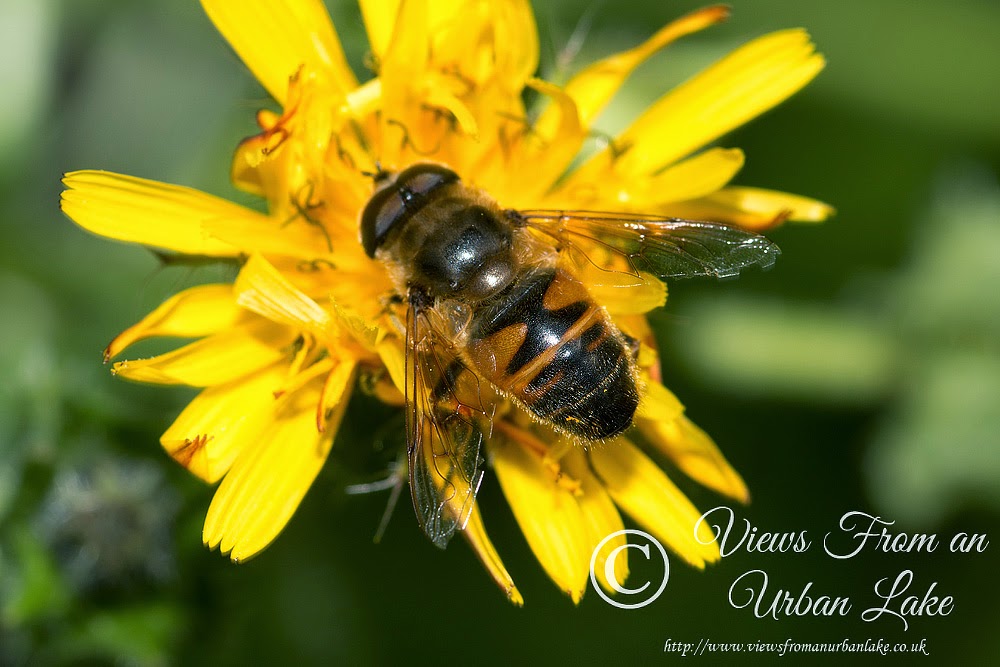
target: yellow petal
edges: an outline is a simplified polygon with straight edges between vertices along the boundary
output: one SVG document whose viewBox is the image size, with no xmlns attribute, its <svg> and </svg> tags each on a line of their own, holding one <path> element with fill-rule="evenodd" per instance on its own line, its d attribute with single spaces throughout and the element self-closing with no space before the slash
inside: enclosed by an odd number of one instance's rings
<svg viewBox="0 0 1000 667">
<path fill-rule="evenodd" d="M 105 361 L 109 360 L 137 341 L 156 336 L 189 337 L 202 337 L 234 325 L 243 311 L 234 302 L 232 284 L 210 284 L 190 288 L 171 297 L 141 320 L 121 333 L 109 344 L 104 353 Z"/>
<path fill-rule="evenodd" d="M 257 254 L 253 254 L 241 270 L 233 287 L 237 302 L 242 306 L 272 321 L 300 328 L 320 336 L 327 334 L 331 323 L 331 316 L 314 301 L 296 288 L 265 259 Z"/>
<path fill-rule="evenodd" d="M 823 221 L 835 213 L 834 208 L 818 200 L 783 192 L 757 188 L 732 186 L 693 200 L 669 204 L 670 215 L 691 219 L 720 221 L 733 223 L 745 228 L 759 231 L 769 229 L 786 220 L 809 222 Z"/>
<path fill-rule="evenodd" d="M 456 96 L 441 88 L 432 88 L 424 92 L 424 103 L 434 108 L 443 109 L 452 114 L 459 129 L 473 141 L 478 141 L 478 125 L 475 117 L 467 106 Z"/>
<path fill-rule="evenodd" d="M 507 0 L 500 2 L 489 0 L 480 0 L 482 5 L 489 8 L 487 19 L 489 23 L 488 29 L 493 35 L 492 42 L 486 46 L 484 55 L 491 56 L 482 60 L 493 61 L 497 76 L 511 89 L 519 93 L 523 83 L 533 75 L 538 67 L 539 52 L 538 31 L 531 5 L 527 0 Z"/>
<path fill-rule="evenodd" d="M 650 443 L 671 459 L 678 468 L 697 482 L 722 494 L 744 503 L 749 502 L 749 492 L 744 481 L 728 462 L 711 438 L 684 415 L 679 415 L 673 419 L 646 418 L 642 414 L 636 421 L 637 426 Z"/>
<path fill-rule="evenodd" d="M 523 82 L 535 72 L 538 62 L 537 30 L 530 4 L 527 0 L 433 0 L 422 10 L 427 16 L 426 28 L 428 32 L 430 51 L 435 69 L 445 72 L 453 71 L 479 88 L 492 79 L 496 79 L 505 87 L 520 92 Z M 411 27 L 401 15 L 397 29 Z"/>
<path fill-rule="evenodd" d="M 316 411 L 316 425 L 317 431 L 322 432 L 339 428 L 339 421 L 338 412 L 342 417 L 342 409 L 345 405 L 342 398 L 348 393 L 350 388 L 354 383 L 357 364 L 353 359 L 342 359 L 333 368 L 327 375 L 322 388 Z"/>
<path fill-rule="evenodd" d="M 426 3 L 422 0 L 410 0 L 408 8 L 405 4 L 404 11 L 411 13 L 400 16 L 400 0 L 358 0 L 368 36 L 370 47 L 374 55 L 381 59 L 390 46 L 394 47 L 400 38 L 405 38 L 405 31 L 413 31 L 415 27 L 411 19 L 418 16 L 421 21 L 421 26 L 426 36 L 440 30 L 443 25 L 450 23 L 462 17 L 457 13 L 472 4 L 464 0 L 436 0 Z M 467 24 L 467 32 L 478 31 L 480 26 L 476 22 L 471 25 Z M 464 16 L 468 17 L 468 11 Z"/>
<path fill-rule="evenodd" d="M 642 271 L 638 277 L 625 273 L 609 272 L 598 268 L 591 263 L 586 266 L 578 267 L 574 271 L 597 303 L 605 307 L 612 316 L 629 315 L 646 313 L 665 304 L 667 297 L 667 285 L 654 275 Z"/>
<path fill-rule="evenodd" d="M 216 238 L 211 238 L 205 225 L 214 220 L 229 220 L 238 224 L 266 219 L 263 215 L 219 198 L 188 188 L 109 172 L 93 171 L 78 171 L 67 174 L 62 181 L 68 189 L 62 193 L 61 206 L 63 211 L 78 224 L 93 233 L 128 242 L 134 242 L 188 254 L 222 257 L 237 257 L 239 249 Z"/>
<path fill-rule="evenodd" d="M 202 226 L 206 234 L 232 248 L 236 248 L 240 254 L 250 254 L 260 252 L 270 255 L 284 255 L 313 260 L 327 255 L 331 250 L 329 236 L 322 225 L 298 216 L 283 220 L 257 214 L 253 217 L 235 218 L 215 218 L 204 222 Z"/>
<path fill-rule="evenodd" d="M 359 4 L 366 29 L 370 48 L 373 54 L 378 58 L 382 58 L 390 42 L 395 26 L 401 0 L 359 0 Z"/>
<path fill-rule="evenodd" d="M 825 66 L 822 56 L 816 53 L 807 33 L 800 28 L 773 33 L 757 39 L 738 49 L 659 99 L 605 150 L 593 157 L 567 181 L 567 188 L 603 181 L 605 172 L 612 171 L 622 177 L 646 175 L 684 156 L 773 107 L 806 85 Z"/>
<path fill-rule="evenodd" d="M 360 310 L 373 320 L 384 311 L 384 301 L 380 298 L 393 291 L 388 273 L 378 264 L 365 257 L 363 261 L 346 248 L 338 248 L 337 257 L 308 259 L 266 254 L 267 260 L 298 289 L 316 300 L 321 300 L 328 296 L 354 305 L 354 310 Z M 360 243 L 355 243 L 360 249 Z"/>
<path fill-rule="evenodd" d="M 378 340 L 383 334 L 382 330 L 376 323 L 366 319 L 354 311 L 340 305 L 333 300 L 331 306 L 333 314 L 338 324 L 358 342 L 362 344 L 366 350 L 374 350 Z"/>
<path fill-rule="evenodd" d="M 240 2 L 229 0 L 202 0 L 203 8 L 217 28 L 264 87 L 279 103 L 284 103 L 289 80 L 302 66 L 311 71 L 322 73 L 338 92 L 345 93 L 357 87 L 357 81 L 346 61 L 340 42 L 322 0 L 244 0 Z"/>
<path fill-rule="evenodd" d="M 229 469 L 236 457 L 255 442 L 264 426 L 271 420 L 275 399 L 274 393 L 286 379 L 287 363 L 277 363 L 238 380 L 206 389 L 190 402 L 159 440 L 169 454 L 194 474 L 211 484 L 218 481 Z"/>
<path fill-rule="evenodd" d="M 807 31 L 800 29 L 791 29 L 770 34 L 748 43 L 661 98 L 618 138 L 620 145 L 635 147 L 626 153 L 621 169 L 627 173 L 644 173 L 682 157 L 784 101 L 814 78 L 824 66 L 824 58 L 815 52 Z"/>
<path fill-rule="evenodd" d="M 624 530 L 624 523 L 613 501 L 600 482 L 590 470 L 583 452 L 580 448 L 573 446 L 561 460 L 560 464 L 567 474 L 580 482 L 581 494 L 576 496 L 589 537 L 590 550 L 592 554 L 599 544 L 611 535 Z M 593 570 L 602 575 L 597 577 L 599 583 L 609 594 L 615 592 L 603 575 L 608 555 L 611 551 L 626 544 L 626 536 L 622 534 L 610 540 L 603 546 L 594 563 Z M 629 573 L 627 555 L 627 550 L 622 550 L 614 561 L 614 574 L 619 585 L 624 583 Z"/>
<path fill-rule="evenodd" d="M 590 533 L 578 503 L 570 491 L 555 480 L 551 469 L 544 464 L 541 456 L 512 441 L 507 441 L 494 437 L 493 465 L 504 494 L 531 549 L 550 578 L 576 603 L 580 600 L 585 590 L 589 576 L 589 562 L 593 546 L 590 542 Z"/>
<path fill-rule="evenodd" d="M 298 335 L 297 331 L 262 318 L 256 318 L 224 330 L 168 353 L 145 359 L 117 362 L 111 371 L 121 377 L 134 381 L 161 384 L 183 384 L 203 387 L 229 382 L 289 356 L 289 347 Z"/>
<path fill-rule="evenodd" d="M 654 422 L 670 424 L 683 415 L 684 407 L 676 396 L 660 383 L 651 379 L 647 379 L 636 414 L 636 418 Z"/>
<path fill-rule="evenodd" d="M 744 153 L 739 149 L 712 148 L 697 155 L 679 162 L 660 173 L 643 181 L 641 188 L 636 189 L 632 198 L 635 209 L 659 210 L 659 206 L 665 203 L 691 199 L 713 193 L 727 184 L 744 165 Z"/>
<path fill-rule="evenodd" d="M 388 46 L 382 53 L 382 60 L 379 76 L 390 90 L 400 83 L 413 85 L 421 77 L 426 69 L 429 55 L 430 23 L 429 13 L 434 4 L 426 0 L 410 0 L 399 5 L 397 19 L 393 26 Z M 442 2 L 441 4 L 451 6 L 451 2 Z M 386 94 L 393 92 L 387 89 Z"/>
<path fill-rule="evenodd" d="M 654 175 L 638 177 L 634 174 L 617 171 L 610 167 L 598 174 L 595 181 L 585 182 L 581 174 L 593 175 L 594 163 L 588 164 L 551 195 L 550 202 L 559 208 L 593 209 L 613 206 L 620 210 L 660 216 L 686 217 L 677 213 L 677 208 L 686 206 L 689 200 L 704 201 L 696 198 L 711 195 L 728 183 L 743 166 L 744 156 L 740 149 L 713 148 L 681 161 Z"/>
<path fill-rule="evenodd" d="M 376 349 L 383 364 L 389 373 L 393 383 L 400 393 L 405 394 L 406 390 L 405 373 L 405 361 L 403 347 L 399 339 L 392 337 L 388 337 L 379 343 Z"/>
<path fill-rule="evenodd" d="M 580 121 L 586 128 L 590 126 L 634 69 L 658 51 L 679 38 L 701 30 L 728 17 L 729 9 L 721 4 L 700 9 L 666 25 L 644 43 L 632 49 L 618 53 L 590 65 L 576 75 L 566 84 L 564 91 L 575 103 L 579 110 Z M 554 109 L 550 107 L 539 117 L 535 130 L 548 137 L 555 125 Z"/>
<path fill-rule="evenodd" d="M 554 85 L 538 79 L 532 79 L 527 82 L 529 87 L 550 98 L 552 102 L 547 115 L 551 120 L 545 133 L 528 132 L 524 138 L 524 144 L 516 157 L 517 163 L 533 165 L 531 169 L 511 169 L 503 164 L 497 165 L 504 168 L 500 176 L 511 184 L 507 189 L 514 195 L 505 200 L 505 205 L 526 208 L 536 205 L 540 199 L 563 174 L 579 150 L 587 134 L 580 120 L 575 103 L 564 91 Z"/>
<path fill-rule="evenodd" d="M 461 533 L 496 583 L 512 603 L 518 606 L 523 606 L 523 598 L 511 578 L 487 534 L 477 505 L 474 505 L 465 528 Z"/>
<path fill-rule="evenodd" d="M 590 458 L 595 473 L 602 479 L 607 490 L 618 505 L 637 522 L 690 564 L 702 569 L 706 563 L 718 560 L 719 552 L 706 525 L 702 544 L 694 538 L 694 532 L 700 513 L 659 467 L 636 447 L 624 438 L 618 438 L 602 446 L 591 449 Z"/>
<path fill-rule="evenodd" d="M 383 145 L 379 148 L 383 163 L 395 164 L 401 160 L 412 160 L 427 151 L 435 152 L 438 159 L 460 166 L 473 163 L 476 149 L 466 146 L 456 151 L 451 125 L 442 119 L 440 112 L 445 110 L 468 134 L 476 130 L 484 136 L 495 136 L 485 128 L 493 128 L 498 122 L 497 114 L 523 107 L 519 97 L 525 82 L 537 66 L 538 47 L 534 19 L 526 0 L 507 0 L 503 2 L 440 0 L 410 0 L 400 4 L 390 37 L 385 39 L 388 9 L 368 12 L 369 27 L 383 26 L 373 38 L 377 50 L 384 43 L 379 71 L 383 96 Z M 486 98 L 494 98 L 485 106 L 479 103 Z M 458 99 L 461 105 L 448 100 L 448 95 Z"/>
<path fill-rule="evenodd" d="M 211 548 L 218 547 L 235 562 L 241 562 L 254 555 L 271 543 L 288 522 L 326 460 L 334 436 L 339 425 L 339 417 L 324 434 L 319 434 L 316 429 L 314 416 L 320 390 L 320 381 L 314 381 L 289 396 L 277 405 L 271 422 L 260 435 L 259 440 L 239 457 L 220 485 L 210 506 L 203 531 L 203 541 Z M 340 401 L 345 406 L 349 397 L 346 393 Z"/>
<path fill-rule="evenodd" d="M 260 134 L 248 137 L 239 143 L 234 152 L 230 172 L 230 179 L 237 188 L 265 199 L 274 187 L 270 175 L 262 166 L 273 154 L 287 138 L 281 131 L 266 131 Z M 258 115 L 258 123 L 271 114 L 260 111 Z M 266 122 L 273 122 L 269 118 Z"/>
</svg>

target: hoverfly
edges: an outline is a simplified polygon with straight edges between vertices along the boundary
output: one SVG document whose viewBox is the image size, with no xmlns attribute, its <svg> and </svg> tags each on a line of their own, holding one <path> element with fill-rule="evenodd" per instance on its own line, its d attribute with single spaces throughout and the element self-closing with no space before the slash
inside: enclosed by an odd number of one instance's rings
<svg viewBox="0 0 1000 667">
<path fill-rule="evenodd" d="M 455 171 L 434 163 L 417 163 L 398 173 L 382 171 L 374 175 L 376 189 L 361 215 L 361 240 L 367 255 L 383 262 L 407 307 L 405 383 L 407 451 L 411 492 L 419 524 L 431 540 L 441 548 L 468 520 L 482 476 L 484 428 L 489 428 L 498 397 L 507 397 L 542 422 L 581 442 L 601 441 L 619 435 L 630 426 L 639 402 L 636 361 L 638 343 L 619 330 L 579 277 L 581 272 L 627 290 L 653 278 L 730 277 L 751 266 L 770 268 L 780 250 L 763 236 L 719 224 L 630 214 L 575 211 L 502 209 L 488 194 L 462 183 Z"/>
</svg>

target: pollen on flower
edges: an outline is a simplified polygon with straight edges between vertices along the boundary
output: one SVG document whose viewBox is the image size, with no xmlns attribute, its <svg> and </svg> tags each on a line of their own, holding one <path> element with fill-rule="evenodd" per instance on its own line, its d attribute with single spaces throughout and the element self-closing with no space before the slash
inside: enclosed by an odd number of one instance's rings
<svg viewBox="0 0 1000 667">
<path fill-rule="evenodd" d="M 562 489 L 575 496 L 583 496 L 582 484 L 580 481 L 573 478 L 561 470 L 557 463 L 554 463 L 551 469 L 555 477 L 556 484 Z"/>
<path fill-rule="evenodd" d="M 215 437 L 208 434 L 200 434 L 192 438 L 187 438 L 179 448 L 170 452 L 171 456 L 179 463 L 186 468 L 191 468 L 194 457 Z"/>
</svg>

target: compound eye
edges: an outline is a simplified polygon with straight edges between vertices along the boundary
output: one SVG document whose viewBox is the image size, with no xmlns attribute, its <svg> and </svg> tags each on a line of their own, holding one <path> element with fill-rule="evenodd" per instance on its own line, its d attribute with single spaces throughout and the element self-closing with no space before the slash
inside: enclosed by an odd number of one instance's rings
<svg viewBox="0 0 1000 667">
<path fill-rule="evenodd" d="M 375 252 L 392 230 L 400 228 L 435 190 L 459 180 L 456 173 L 439 165 L 428 163 L 419 163 L 408 168 L 386 183 L 374 193 L 362 212 L 361 223 L 361 238 L 363 247 L 368 257 L 374 257 Z"/>
<path fill-rule="evenodd" d="M 396 181 L 397 186 L 402 190 L 407 191 L 411 198 L 420 198 L 442 186 L 459 180 L 456 173 L 439 165 L 427 163 L 420 163 L 412 166 L 400 173 Z"/>
</svg>

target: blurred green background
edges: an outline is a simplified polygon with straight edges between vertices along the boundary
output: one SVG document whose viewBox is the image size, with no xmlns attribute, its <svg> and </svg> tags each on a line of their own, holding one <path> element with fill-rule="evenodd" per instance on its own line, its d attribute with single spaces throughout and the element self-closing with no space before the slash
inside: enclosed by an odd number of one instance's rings
<svg viewBox="0 0 1000 667">
<path fill-rule="evenodd" d="M 784 252 L 775 270 L 723 284 L 677 283 L 666 309 L 653 316 L 664 352 L 664 376 L 696 422 L 712 434 L 752 489 L 753 503 L 736 511 L 764 531 L 808 531 L 815 544 L 807 554 L 734 555 L 701 574 L 676 562 L 665 595 L 641 611 L 617 611 L 590 591 L 577 609 L 549 582 L 531 555 L 490 473 L 479 496 L 490 532 L 527 602 L 522 610 L 508 605 L 460 539 L 440 553 L 419 532 L 407 502 L 400 505 L 381 544 L 371 542 L 386 501 L 385 495 L 347 496 L 343 485 L 376 478 L 382 471 L 369 426 L 391 412 L 359 398 L 325 469 L 279 541 L 242 567 L 201 547 L 200 529 L 212 492 L 165 456 L 157 439 L 192 393 L 116 382 L 101 363 L 101 350 L 116 333 L 183 286 L 220 278 L 211 268 L 163 268 L 149 252 L 88 236 L 57 211 L 61 172 L 98 167 L 188 185 L 246 202 L 227 181 L 230 150 L 253 129 L 252 112 L 272 104 L 192 0 L 6 0 L 0 8 L 0 578 L 0 664 L 398 663 L 403 661 L 570 662 L 677 660 L 662 650 L 666 639 L 729 641 L 927 640 L 930 663 L 981 664 L 1000 655 L 997 565 L 1000 534 L 1000 52 L 1000 6 L 993 0 L 734 1 L 731 21 L 672 46 L 637 73 L 601 123 L 612 131 L 675 83 L 752 37 L 783 27 L 806 26 L 829 65 L 805 92 L 719 143 L 744 148 L 749 160 L 736 182 L 808 194 L 836 205 L 838 216 L 823 225 L 787 225 L 772 234 Z M 558 2 L 535 7 L 543 44 L 543 76 L 559 78 L 574 34 L 585 38 L 569 69 L 639 42 L 667 21 L 699 6 L 698 2 Z M 823 556 L 821 539 L 851 509 L 881 515 L 909 533 L 986 533 L 994 542 L 982 554 L 867 554 L 844 562 Z M 735 577 L 755 567 L 769 571 L 773 586 L 852 597 L 855 611 L 846 618 L 757 619 L 725 601 Z M 859 611 L 875 603 L 873 582 L 910 568 L 918 596 L 935 580 L 938 594 L 955 596 L 955 611 L 944 617 L 862 623 Z M 366 49 L 359 12 L 352 3 L 329 1 L 334 19 L 359 73 Z M 703 510 L 722 500 L 681 478 L 679 483 Z M 891 663 L 908 657 L 856 655 L 828 659 Z M 644 582 L 652 569 L 633 557 L 633 582 Z"/>
</svg>

